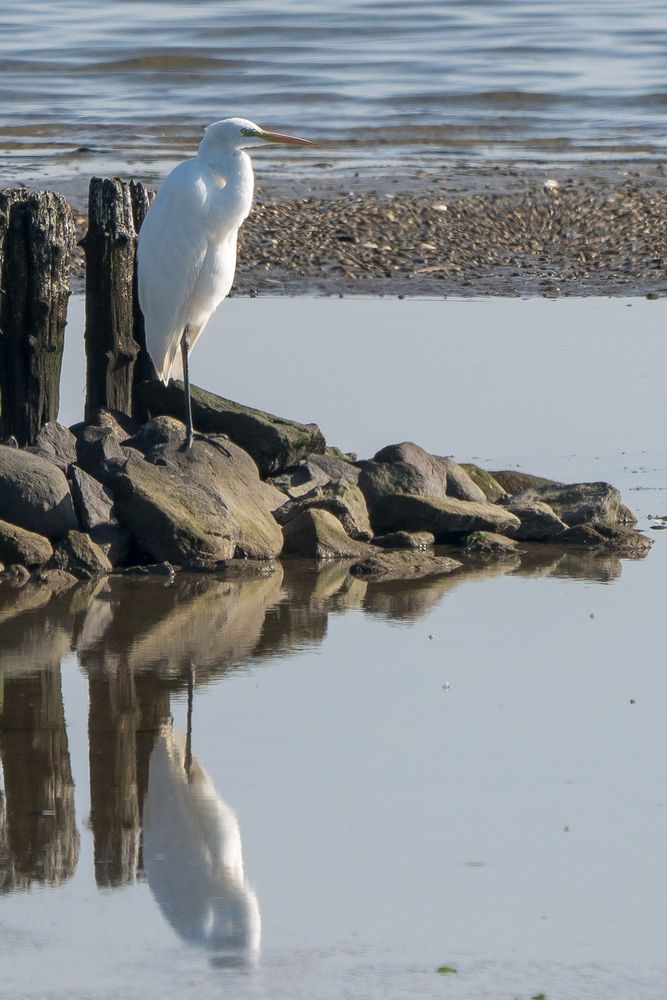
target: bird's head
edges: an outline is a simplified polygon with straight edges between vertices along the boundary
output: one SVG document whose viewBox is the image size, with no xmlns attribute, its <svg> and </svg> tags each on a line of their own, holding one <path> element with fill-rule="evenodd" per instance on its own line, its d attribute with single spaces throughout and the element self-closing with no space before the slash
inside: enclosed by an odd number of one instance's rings
<svg viewBox="0 0 667 1000">
<path fill-rule="evenodd" d="M 252 147 L 262 146 L 268 143 L 281 143 L 309 147 L 315 147 L 316 143 L 304 138 L 268 131 L 247 119 L 235 117 L 221 120 L 213 123 L 206 128 L 203 142 L 208 146 L 212 145 L 222 150 L 228 151 Z"/>
</svg>

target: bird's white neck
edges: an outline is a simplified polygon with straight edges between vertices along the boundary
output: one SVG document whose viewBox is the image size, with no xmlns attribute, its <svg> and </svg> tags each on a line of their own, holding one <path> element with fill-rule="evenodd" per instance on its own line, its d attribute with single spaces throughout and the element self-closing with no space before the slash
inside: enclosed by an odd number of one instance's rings
<svg viewBox="0 0 667 1000">
<path fill-rule="evenodd" d="M 254 187 L 254 173 L 250 156 L 240 149 L 224 149 L 207 142 L 206 136 L 199 147 L 198 158 L 205 162 L 215 177 L 217 186 L 224 192 L 223 197 L 229 212 L 238 217 L 238 225 L 246 218 L 251 206 Z"/>
</svg>

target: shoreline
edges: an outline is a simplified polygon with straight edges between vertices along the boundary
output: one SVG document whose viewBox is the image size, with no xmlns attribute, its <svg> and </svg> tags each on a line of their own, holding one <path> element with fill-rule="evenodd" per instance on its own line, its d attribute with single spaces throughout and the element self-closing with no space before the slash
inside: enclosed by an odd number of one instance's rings
<svg viewBox="0 0 667 1000">
<path fill-rule="evenodd" d="M 392 296 L 661 296 L 667 293 L 667 163 L 651 160 L 560 165 L 507 162 L 459 163 L 442 172 L 427 171 L 380 177 L 357 171 L 332 178 L 258 176 L 255 205 L 239 236 L 239 254 L 236 279 L 231 294 L 243 295 Z M 78 240 L 86 232 L 85 195 L 68 193 L 75 208 Z M 83 251 L 77 247 L 73 269 L 73 291 L 81 291 L 84 278 Z"/>
</svg>

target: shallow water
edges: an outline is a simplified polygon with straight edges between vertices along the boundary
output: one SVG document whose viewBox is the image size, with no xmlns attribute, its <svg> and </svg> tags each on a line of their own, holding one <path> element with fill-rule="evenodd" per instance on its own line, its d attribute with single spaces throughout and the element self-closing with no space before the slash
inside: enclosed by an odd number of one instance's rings
<svg viewBox="0 0 667 1000">
<path fill-rule="evenodd" d="M 545 991 L 551 1000 L 663 1000 L 667 973 L 664 956 L 667 808 L 664 588 L 667 542 L 647 516 L 665 513 L 664 305 L 646 301 L 343 301 L 262 299 L 227 301 L 192 358 L 195 381 L 296 418 L 319 420 L 331 442 L 367 455 L 392 440 L 412 438 L 435 451 L 569 479 L 607 479 L 619 485 L 656 543 L 647 559 L 635 562 L 550 555 L 536 562 L 404 585 L 350 581 L 338 565 L 318 575 L 291 562 L 272 577 L 244 582 L 201 578 L 117 580 L 55 597 L 23 590 L 21 608 L 0 596 L 1 753 L 5 808 L 0 820 L 2 995 L 11 998 L 214 997 L 335 1000 L 342 998 L 528 998 Z M 192 709 L 193 782 L 184 782 L 184 748 L 170 726 L 186 727 L 190 665 L 196 669 Z M 227 869 L 216 868 L 202 847 L 214 829 L 223 838 Z M 72 313 L 68 381 L 77 381 L 76 301 Z"/>
<path fill-rule="evenodd" d="M 334 5 L 317 0 L 247 0 L 222 4 L 214 0 L 193 3 L 66 0 L 58 4 L 37 1 L 4 4 L 0 13 L 3 58 L 0 68 L 0 139 L 3 160 L 0 184 L 58 180 L 101 172 L 151 176 L 194 149 L 204 123 L 238 113 L 274 127 L 291 127 L 321 141 L 321 150 L 289 157 L 290 169 L 336 171 L 362 165 L 401 171 L 438 166 L 452 157 L 563 159 L 594 155 L 648 156 L 665 152 L 664 115 L 667 102 L 667 17 L 659 0 L 638 0 L 630 8 L 619 0 L 500 0 L 425 0 L 409 4 L 385 0 L 344 0 Z M 264 169 L 282 170 L 285 155 L 275 150 Z"/>
</svg>

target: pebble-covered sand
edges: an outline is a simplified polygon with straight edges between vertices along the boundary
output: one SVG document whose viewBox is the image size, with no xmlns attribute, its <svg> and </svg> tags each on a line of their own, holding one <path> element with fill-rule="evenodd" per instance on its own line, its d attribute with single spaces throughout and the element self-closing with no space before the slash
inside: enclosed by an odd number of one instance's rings
<svg viewBox="0 0 667 1000">
<path fill-rule="evenodd" d="M 561 169 L 502 164 L 464 165 L 443 174 L 422 173 L 412 178 L 380 178 L 359 174 L 335 180 L 299 178 L 292 193 L 279 181 L 259 177 L 256 203 L 240 234 L 237 276 L 233 292 L 243 294 L 512 295 L 662 295 L 667 293 L 667 180 L 664 164 L 652 162 L 644 164 L 607 164 Z M 83 233 L 85 218 L 81 214 L 78 219 Z M 79 287 L 83 266 L 78 262 Z"/>
</svg>

